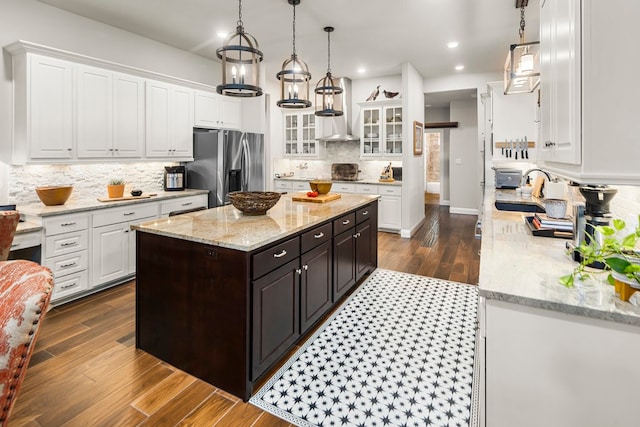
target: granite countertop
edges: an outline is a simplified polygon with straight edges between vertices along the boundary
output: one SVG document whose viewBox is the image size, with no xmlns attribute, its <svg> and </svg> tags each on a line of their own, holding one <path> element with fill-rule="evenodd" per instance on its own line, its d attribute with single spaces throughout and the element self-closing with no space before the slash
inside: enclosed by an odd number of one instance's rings
<svg viewBox="0 0 640 427">
<path fill-rule="evenodd" d="M 24 221 L 19 223 L 16 230 L 16 234 L 24 234 L 26 233 L 39 231 L 43 229 L 43 225 L 28 221 Z"/>
<path fill-rule="evenodd" d="M 494 201 L 500 198 L 505 201 L 505 191 L 486 188 L 483 214 L 480 268 L 479 295 L 491 299 L 593 318 L 640 326 L 640 308 L 621 300 L 615 296 L 613 287 L 606 282 L 606 274 L 598 275 L 599 280 L 591 280 L 569 289 L 559 284 L 558 278 L 570 273 L 576 265 L 566 253 L 565 244 L 570 240 L 554 238 L 533 236 L 522 218 L 526 213 L 518 212 L 498 211 L 494 206 Z M 515 197 L 519 197 L 514 192 L 513 201 L 522 202 Z M 533 204 L 540 201 L 529 198 Z"/>
<path fill-rule="evenodd" d="M 157 195 L 147 198 L 140 198 L 127 200 L 103 202 L 97 200 L 97 198 L 91 199 L 86 199 L 70 200 L 63 205 L 53 206 L 47 206 L 41 203 L 22 205 L 18 205 L 17 209 L 20 213 L 29 217 L 43 217 L 57 215 L 74 213 L 98 209 L 115 207 L 160 200 L 191 196 L 201 194 L 207 194 L 209 190 L 203 190 L 187 189 L 183 191 L 160 191 L 152 193 Z"/>
<path fill-rule="evenodd" d="M 324 203 L 294 202 L 291 194 L 284 194 L 278 203 L 263 216 L 246 216 L 231 205 L 181 215 L 169 218 L 154 220 L 131 226 L 135 230 L 248 252 L 333 218 L 378 199 L 378 195 L 345 194 L 339 199 Z"/>
<path fill-rule="evenodd" d="M 306 182 L 317 179 L 325 180 L 329 180 L 335 183 L 348 183 L 359 184 L 392 185 L 401 186 L 403 181 L 398 180 L 391 182 L 382 182 L 376 179 L 362 179 L 354 181 L 352 180 L 346 181 L 348 180 L 331 180 L 327 178 L 314 178 L 292 177 L 281 177 L 279 178 L 274 178 L 275 180 L 290 181 L 302 181 Z"/>
</svg>

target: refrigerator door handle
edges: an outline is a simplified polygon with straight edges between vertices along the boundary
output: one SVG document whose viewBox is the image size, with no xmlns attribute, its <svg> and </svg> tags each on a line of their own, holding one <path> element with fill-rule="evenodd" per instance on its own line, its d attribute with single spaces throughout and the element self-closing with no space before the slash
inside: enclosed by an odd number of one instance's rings
<svg viewBox="0 0 640 427">
<path fill-rule="evenodd" d="M 249 187 L 249 183 L 250 173 L 249 169 L 251 164 L 250 152 L 246 137 L 246 134 L 243 134 L 241 138 L 242 138 L 242 144 L 243 150 L 242 159 L 243 163 L 242 168 L 242 187 L 243 191 L 248 191 Z"/>
</svg>

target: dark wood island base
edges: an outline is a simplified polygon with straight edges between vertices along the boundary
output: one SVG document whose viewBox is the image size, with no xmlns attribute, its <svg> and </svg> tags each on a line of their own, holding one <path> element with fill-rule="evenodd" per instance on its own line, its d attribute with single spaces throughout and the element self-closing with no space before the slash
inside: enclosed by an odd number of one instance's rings
<svg viewBox="0 0 640 427">
<path fill-rule="evenodd" d="M 248 401 L 255 387 L 291 350 L 302 337 L 355 286 L 377 267 L 377 199 L 367 204 L 274 241 L 261 247 L 245 251 L 145 231 L 144 223 L 137 228 L 136 329 L 136 346 L 170 364 L 243 399 Z"/>
</svg>

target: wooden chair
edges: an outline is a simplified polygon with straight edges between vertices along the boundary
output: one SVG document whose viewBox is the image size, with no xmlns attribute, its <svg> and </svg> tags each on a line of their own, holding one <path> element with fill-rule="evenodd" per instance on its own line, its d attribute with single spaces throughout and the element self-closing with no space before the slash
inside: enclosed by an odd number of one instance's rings
<svg viewBox="0 0 640 427">
<path fill-rule="evenodd" d="M 0 261 L 6 261 L 9 255 L 12 243 L 19 220 L 19 213 L 16 211 L 0 211 Z"/>
<path fill-rule="evenodd" d="M 53 288 L 53 275 L 49 269 L 31 261 L 17 260 L 0 262 L 0 427 L 7 425 L 10 413 L 25 376 L 34 347 L 43 316 L 47 309 Z"/>
</svg>

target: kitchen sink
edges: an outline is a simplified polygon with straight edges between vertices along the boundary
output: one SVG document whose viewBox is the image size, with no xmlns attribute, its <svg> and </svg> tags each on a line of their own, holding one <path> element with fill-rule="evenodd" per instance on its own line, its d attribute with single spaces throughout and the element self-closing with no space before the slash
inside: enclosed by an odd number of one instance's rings
<svg viewBox="0 0 640 427">
<path fill-rule="evenodd" d="M 518 202 L 504 201 L 495 201 L 495 205 L 496 209 L 504 211 L 529 212 L 545 213 L 545 209 L 535 204 L 522 203 Z"/>
</svg>

